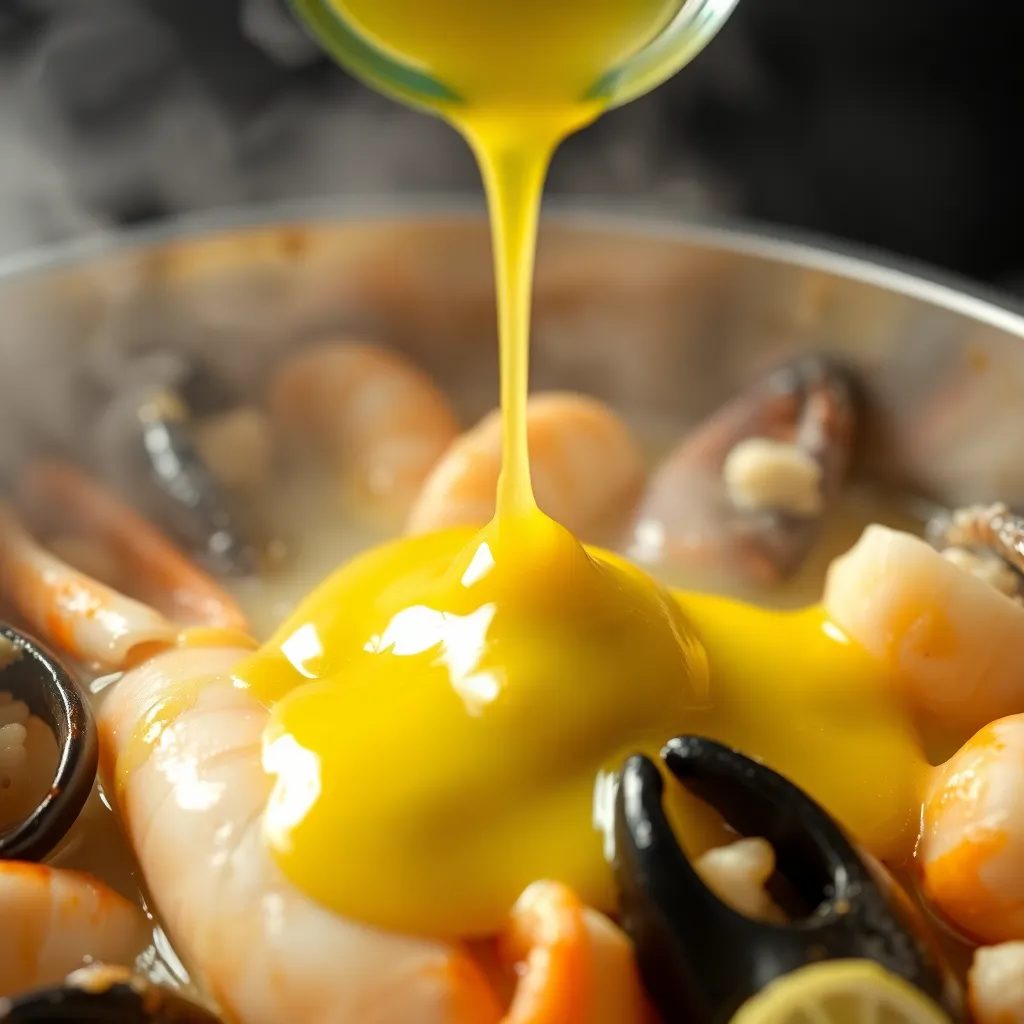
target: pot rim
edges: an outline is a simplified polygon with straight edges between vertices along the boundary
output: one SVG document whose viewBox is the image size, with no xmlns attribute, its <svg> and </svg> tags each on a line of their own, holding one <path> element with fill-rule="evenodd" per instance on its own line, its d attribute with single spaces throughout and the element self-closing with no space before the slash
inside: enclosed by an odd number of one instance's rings
<svg viewBox="0 0 1024 1024">
<path fill-rule="evenodd" d="M 745 219 L 722 217 L 694 218 L 675 215 L 665 204 L 561 197 L 544 201 L 544 220 L 588 232 L 615 232 L 698 246 L 830 274 L 905 296 L 1024 338 L 1024 303 L 1005 293 L 921 261 L 822 234 Z M 441 193 L 412 196 L 319 197 L 230 206 L 171 217 L 157 223 L 93 232 L 72 240 L 46 244 L 0 256 L 0 287 L 21 278 L 89 263 L 94 260 L 186 241 L 197 242 L 229 232 L 264 229 L 284 224 L 346 222 L 356 223 L 400 221 L 412 222 L 484 220 L 486 208 L 479 198 Z"/>
</svg>

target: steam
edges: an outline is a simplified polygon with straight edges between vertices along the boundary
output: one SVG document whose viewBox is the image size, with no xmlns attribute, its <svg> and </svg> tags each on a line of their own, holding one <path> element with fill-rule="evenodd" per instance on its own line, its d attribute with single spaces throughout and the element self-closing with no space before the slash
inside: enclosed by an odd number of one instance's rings
<svg viewBox="0 0 1024 1024">
<path fill-rule="evenodd" d="M 3 54 L 4 30 L 0 30 L 0 254 L 93 231 L 103 226 L 262 201 L 320 196 L 479 192 L 479 179 L 466 145 L 441 121 L 408 111 L 360 86 L 331 67 L 279 0 L 17 0 L 17 9 L 38 20 L 39 25 Z M 724 194 L 696 184 L 710 175 L 666 149 L 657 100 L 637 105 L 573 141 L 558 158 L 549 183 L 553 191 L 669 198 L 677 213 L 721 202 Z"/>
</svg>

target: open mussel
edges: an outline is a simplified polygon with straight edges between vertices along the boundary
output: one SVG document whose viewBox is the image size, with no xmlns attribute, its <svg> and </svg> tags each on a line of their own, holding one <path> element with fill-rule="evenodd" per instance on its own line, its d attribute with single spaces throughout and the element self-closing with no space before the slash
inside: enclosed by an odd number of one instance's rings
<svg viewBox="0 0 1024 1024">
<path fill-rule="evenodd" d="M 630 555 L 641 562 L 727 573 L 756 584 L 771 585 L 786 579 L 798 569 L 817 536 L 824 515 L 845 480 L 853 448 L 857 420 L 851 380 L 843 369 L 823 356 L 806 356 L 778 369 L 726 404 L 679 444 L 654 473 L 634 523 Z"/>
<path fill-rule="evenodd" d="M 209 1010 L 168 988 L 156 985 L 122 968 L 97 966 L 74 972 L 62 985 L 34 991 L 0 1000 L 0 1024 L 59 1024 L 76 1022 L 98 1024 L 219 1024 L 219 1018 Z"/>
<path fill-rule="evenodd" d="M 25 816 L 0 834 L 0 860 L 40 861 L 58 845 L 76 820 L 91 792 L 97 771 L 98 755 L 97 730 L 87 699 L 71 675 L 49 651 L 36 641 L 7 625 L 0 625 L 0 691 L 21 702 L 52 731 L 57 743 L 58 755 L 55 773 L 37 805 Z"/>
<path fill-rule="evenodd" d="M 665 781 L 657 765 L 641 755 L 630 758 L 621 775 L 616 804 L 614 871 L 619 890 L 622 925 L 633 940 L 644 982 L 666 1021 L 694 1024 L 726 1024 L 743 1003 L 774 980 L 815 962 L 833 959 L 869 959 L 909 982 L 957 1020 L 961 1013 L 959 992 L 939 953 L 925 937 L 906 897 L 878 866 L 870 866 L 827 813 L 798 788 L 768 768 L 716 742 L 697 736 L 673 739 L 662 752 L 664 768 L 693 795 L 711 805 L 740 835 L 765 838 L 774 848 L 779 872 L 802 911 L 786 923 L 752 919 L 726 904 L 705 883 L 678 844 L 661 803 Z"/>
</svg>

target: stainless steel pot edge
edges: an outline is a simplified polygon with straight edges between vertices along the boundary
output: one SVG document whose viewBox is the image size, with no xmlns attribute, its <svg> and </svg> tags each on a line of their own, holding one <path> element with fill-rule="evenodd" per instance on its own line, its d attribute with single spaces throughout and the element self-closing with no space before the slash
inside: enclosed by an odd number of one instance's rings
<svg viewBox="0 0 1024 1024">
<path fill-rule="evenodd" d="M 545 204 L 545 220 L 562 222 L 585 232 L 617 232 L 700 246 L 829 273 L 897 293 L 1024 337 L 1024 303 L 959 276 L 877 250 L 808 233 L 728 219 L 686 220 L 672 217 L 671 211 L 656 204 L 555 198 Z M 464 197 L 429 195 L 417 197 L 322 198 L 226 208 L 173 218 L 152 226 L 118 229 L 0 257 L 0 284 L 15 278 L 87 262 L 121 252 L 156 247 L 180 240 L 287 223 L 450 220 L 459 221 L 482 218 L 485 210 L 481 200 Z"/>
</svg>

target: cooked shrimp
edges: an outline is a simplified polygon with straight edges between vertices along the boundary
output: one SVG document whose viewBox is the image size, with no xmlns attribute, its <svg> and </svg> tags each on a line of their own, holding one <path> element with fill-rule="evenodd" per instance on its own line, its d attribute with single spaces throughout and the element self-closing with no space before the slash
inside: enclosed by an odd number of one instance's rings
<svg viewBox="0 0 1024 1024">
<path fill-rule="evenodd" d="M 9 507 L 0 502 L 0 582 L 5 596 L 37 632 L 82 660 L 106 668 L 122 668 L 137 648 L 172 644 L 181 630 L 153 608 L 125 596 L 87 577 L 46 551 L 29 536 Z"/>
<path fill-rule="evenodd" d="M 252 1024 L 285 1020 L 441 1024 L 493 1024 L 501 1018 L 500 1003 L 474 960 L 461 947 L 388 933 L 338 917 L 312 901 L 282 877 L 262 840 L 260 822 L 273 782 L 263 769 L 261 739 L 269 712 L 233 684 L 230 671 L 245 650 L 195 649 L 166 652 L 125 676 L 115 687 L 102 712 L 101 735 L 118 762 L 121 813 L 167 931 L 206 988 L 232 1018 Z M 509 957 L 527 964 L 507 1024 L 551 1024 L 571 1020 L 586 1024 L 630 1024 L 641 1021 L 642 1004 L 627 941 L 609 922 L 588 911 L 581 929 L 571 897 L 534 891 L 515 909 L 506 942 Z M 186 708 L 164 724 L 159 739 L 143 749 L 137 737 L 140 725 L 158 720 L 166 703 Z M 558 1016 L 559 1008 L 583 999 L 590 1010 L 581 1016 Z M 236 941 L 239 932 L 251 937 L 244 945 Z"/>
<path fill-rule="evenodd" d="M 137 907 L 89 875 L 35 864 L 0 861 L 0 975 L 0 997 L 60 981 L 72 971 L 94 961 L 127 966 L 133 965 L 137 956 L 152 942 L 152 925 Z"/>
<path fill-rule="evenodd" d="M 639 561 L 732 572 L 760 585 L 780 582 L 798 569 L 818 533 L 823 513 L 843 485 L 854 441 L 855 417 L 849 382 L 839 369 L 820 357 L 807 357 L 774 372 L 721 408 L 677 447 L 655 472 L 635 522 L 630 554 Z"/>
<path fill-rule="evenodd" d="M 367 345 L 333 343 L 300 352 L 278 371 L 271 385 L 270 404 L 275 421 L 300 438 L 313 438 L 332 457 L 347 488 L 371 504 L 375 511 L 393 512 L 399 521 L 405 514 L 434 465 L 458 433 L 458 424 L 448 401 L 427 376 L 397 354 Z"/>
<path fill-rule="evenodd" d="M 543 393 L 531 396 L 526 410 L 532 481 L 539 508 L 585 541 L 602 540 L 626 519 L 639 496 L 644 474 L 642 456 L 625 423 L 603 403 L 582 395 L 563 393 Z M 433 470 L 410 513 L 406 528 L 408 533 L 423 533 L 458 525 L 483 525 L 493 517 L 502 450 L 500 414 L 496 409 L 456 441 Z"/>
<path fill-rule="evenodd" d="M 570 890 L 556 883 L 538 882 L 528 888 L 517 901 L 500 944 L 503 957 L 521 978 L 504 1024 L 562 1024 L 569 1021 L 585 1024 L 638 1024 L 645 1019 L 644 998 L 630 943 L 623 933 L 602 915 L 584 906 Z"/>
<path fill-rule="evenodd" d="M 913 535 L 872 525 L 850 551 L 834 561 L 827 576 L 823 605 L 836 624 L 893 670 L 893 676 L 912 706 L 937 724 L 959 732 L 960 739 L 997 718 L 1024 710 L 1024 608 L 982 579 L 967 572 Z"/>
<path fill-rule="evenodd" d="M 1024 939 L 1024 787 L 1024 715 L 1015 715 L 986 726 L 937 770 L 924 807 L 922 840 L 918 852 L 926 894 L 952 922 L 981 941 L 994 943 Z"/>
<path fill-rule="evenodd" d="M 370 1024 L 552 1024 L 573 1018 L 583 1024 L 636 1024 L 645 1012 L 625 937 L 605 919 L 581 908 L 564 889 L 536 888 L 516 907 L 501 945 L 509 960 L 526 965 L 508 1018 L 480 963 L 463 946 L 385 932 L 341 917 L 316 904 L 282 875 L 262 838 L 262 819 L 275 779 L 264 767 L 262 739 L 270 712 L 237 684 L 232 671 L 251 648 L 206 635 L 203 643 L 165 649 L 127 671 L 107 692 L 99 720 L 105 773 L 113 779 L 118 809 L 167 933 L 202 985 L 230 1019 L 245 1024 L 274 1024 L 286 1020 Z M 124 613 L 106 614 L 107 605 L 128 600 L 80 576 L 81 612 L 65 606 L 56 620 L 74 655 L 86 654 L 76 643 L 84 638 L 89 651 L 138 648 L 150 635 L 143 620 L 141 633 L 133 633 Z M 45 596 L 43 576 L 52 569 L 23 531 L 8 529 L 2 540 L 24 568 L 18 587 Z M 551 1016 L 576 1001 L 588 1008 L 581 1018 Z M 31 559 L 19 549 L 30 545 Z"/>
<path fill-rule="evenodd" d="M 969 1002 L 972 1018 L 976 1024 L 1024 1024 L 1024 942 L 1011 942 L 996 946 L 980 948 L 975 954 L 972 966 L 968 974 Z"/>
<path fill-rule="evenodd" d="M 246 618 L 236 603 L 209 575 L 201 570 L 152 525 L 74 467 L 54 460 L 35 464 L 22 477 L 19 498 L 30 520 L 50 529 L 58 529 L 63 537 L 72 537 L 93 542 L 117 569 L 117 580 L 130 580 L 138 598 L 161 609 L 175 621 L 246 630 Z"/>
</svg>

